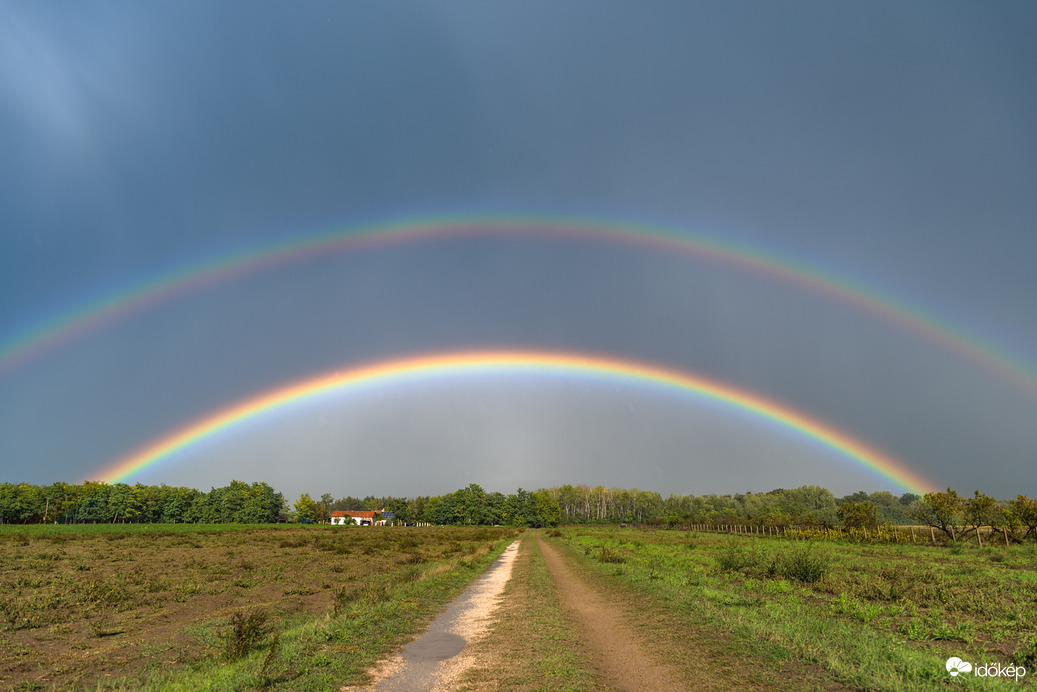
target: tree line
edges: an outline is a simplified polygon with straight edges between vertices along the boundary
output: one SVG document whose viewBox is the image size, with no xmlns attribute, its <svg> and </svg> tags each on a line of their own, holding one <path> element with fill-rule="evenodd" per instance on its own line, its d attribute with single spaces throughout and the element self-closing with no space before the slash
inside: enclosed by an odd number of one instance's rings
<svg viewBox="0 0 1037 692">
<path fill-rule="evenodd" d="M 393 522 L 407 524 L 424 523 L 438 525 L 501 525 L 537 527 L 558 525 L 560 519 L 558 503 L 546 490 L 529 491 L 519 488 L 516 493 L 506 495 L 500 492 L 486 492 L 480 485 L 472 483 L 465 488 L 440 496 L 419 496 L 414 498 L 369 496 L 361 500 L 351 497 L 334 500 L 330 494 L 322 495 L 320 500 L 315 501 L 307 494 L 302 494 L 295 504 L 295 520 L 326 521 L 335 510 L 369 510 L 392 512 Z"/>
<path fill-rule="evenodd" d="M 993 531 L 1004 531 L 1007 539 L 1009 531 L 1014 536 L 1018 530 L 1026 530 L 1021 539 L 1037 537 L 1037 500 L 1021 494 L 1014 500 L 1001 502 L 978 491 L 971 497 L 962 497 L 949 487 L 946 492 L 928 493 L 912 508 L 912 516 L 920 522 L 941 531 L 953 542 L 973 532 L 979 537 L 981 529 L 988 528 Z"/>
<path fill-rule="evenodd" d="M 562 523 L 570 524 L 593 523 L 721 523 L 725 524 L 750 523 L 778 525 L 801 524 L 836 524 L 841 522 L 840 509 L 845 505 L 869 505 L 878 522 L 896 524 L 916 523 L 910 515 L 910 508 L 920 500 L 918 495 L 906 493 L 898 497 L 887 491 L 869 493 L 861 491 L 839 498 L 825 488 L 817 486 L 803 486 L 792 489 L 777 489 L 760 493 L 689 495 L 671 494 L 665 498 L 655 491 L 580 485 L 564 485 L 546 490 L 559 503 Z"/>
<path fill-rule="evenodd" d="M 0 523 L 224 523 L 272 523 L 287 518 L 287 508 L 283 495 L 264 482 L 247 483 L 235 480 L 225 487 L 213 488 L 207 493 L 192 488 L 118 483 L 110 485 L 102 482 L 90 481 L 78 485 L 60 482 L 44 486 L 6 483 L 0 484 Z"/>
<path fill-rule="evenodd" d="M 323 522 L 336 510 L 370 510 L 391 512 L 394 524 L 554 526 L 558 524 L 619 523 L 666 525 L 711 524 L 798 525 L 862 527 L 872 528 L 882 524 L 931 526 L 955 541 L 961 534 L 982 529 L 1025 529 L 1024 538 L 1037 537 L 1037 501 L 1022 495 L 1011 501 L 1000 501 L 976 491 L 972 497 L 962 496 L 950 489 L 943 493 L 893 495 L 890 491 L 858 492 L 838 498 L 821 486 L 808 486 L 757 493 L 661 496 L 657 491 L 568 484 L 534 491 L 519 489 L 514 493 L 488 492 L 476 484 L 439 496 L 396 497 L 392 496 L 343 497 L 336 499 L 328 492 L 315 501 L 305 492 L 291 507 L 282 495 L 264 482 L 247 483 L 235 480 L 227 486 L 205 492 L 185 487 L 95 483 L 41 485 L 0 483 L 0 523 L 233 523 L 252 524 L 291 521 Z"/>
<path fill-rule="evenodd" d="M 235 480 L 227 486 L 203 492 L 193 488 L 120 483 L 86 482 L 78 485 L 60 482 L 44 486 L 21 483 L 0 483 L 0 524 L 77 523 L 229 523 L 252 524 L 307 521 L 316 522 L 326 521 L 333 510 L 383 510 L 394 513 L 394 523 L 427 523 L 439 525 L 490 525 L 555 526 L 559 520 L 557 503 L 544 490 L 528 491 L 521 489 L 510 495 L 485 491 L 477 484 L 440 496 L 343 498 L 336 500 L 328 493 L 316 502 L 304 493 L 291 508 L 282 494 L 263 482 L 247 483 Z"/>
<path fill-rule="evenodd" d="M 880 523 L 904 524 L 917 523 L 909 514 L 910 508 L 921 499 L 910 492 L 898 497 L 887 491 L 869 493 L 862 491 L 838 498 L 821 486 L 804 486 L 793 489 L 776 489 L 765 493 L 715 494 L 697 496 L 672 494 L 665 498 L 656 491 L 569 484 L 531 492 L 522 490 L 512 495 L 486 491 L 473 483 L 466 488 L 439 497 L 419 496 L 414 498 L 369 496 L 362 498 L 350 496 L 337 499 L 326 493 L 316 500 L 306 493 L 295 504 L 296 510 L 304 509 L 300 516 L 312 521 L 326 520 L 335 510 L 388 510 L 405 523 L 420 522 L 439 524 L 509 524 L 517 517 L 552 517 L 557 504 L 558 523 L 568 524 L 657 523 L 706 523 L 835 524 L 841 521 L 841 508 L 845 506 L 869 506 L 871 515 Z"/>
</svg>

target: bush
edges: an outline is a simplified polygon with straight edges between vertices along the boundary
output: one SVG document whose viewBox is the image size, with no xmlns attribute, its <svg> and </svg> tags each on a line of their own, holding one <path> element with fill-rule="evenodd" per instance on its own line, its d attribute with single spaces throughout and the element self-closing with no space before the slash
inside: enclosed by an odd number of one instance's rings
<svg viewBox="0 0 1037 692">
<path fill-rule="evenodd" d="M 615 548 L 602 545 L 599 552 L 598 561 L 602 563 L 609 563 L 620 564 L 626 562 L 626 558 Z"/>
<path fill-rule="evenodd" d="M 746 546 L 735 543 L 729 543 L 720 553 L 717 558 L 717 563 L 721 570 L 728 571 L 737 571 L 747 573 L 754 573 L 759 571 L 764 561 L 764 557 L 759 550 L 750 550 Z"/>
<path fill-rule="evenodd" d="M 830 563 L 829 555 L 813 552 L 812 545 L 804 548 L 794 548 L 781 554 L 776 562 L 778 573 L 787 578 L 793 578 L 805 583 L 813 583 L 821 580 L 827 571 Z"/>
<path fill-rule="evenodd" d="M 225 657 L 230 660 L 246 656 L 264 645 L 267 637 L 273 629 L 268 623 L 268 615 L 265 611 L 256 610 L 248 613 L 241 611 L 235 612 L 231 619 L 231 628 L 226 636 L 226 644 Z"/>
</svg>

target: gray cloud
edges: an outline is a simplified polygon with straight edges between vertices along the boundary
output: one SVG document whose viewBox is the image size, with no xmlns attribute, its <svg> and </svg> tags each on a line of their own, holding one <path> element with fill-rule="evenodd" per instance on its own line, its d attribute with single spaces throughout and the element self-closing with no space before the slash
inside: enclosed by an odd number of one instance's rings
<svg viewBox="0 0 1037 692">
<path fill-rule="evenodd" d="M 472 211 L 603 216 L 659 223 L 779 253 L 877 290 L 947 321 L 964 336 L 983 337 L 1037 371 L 1037 273 L 1032 271 L 1037 213 L 1037 97 L 1032 82 L 1034 8 L 1023 2 L 984 7 L 935 3 L 836 7 L 823 3 L 684 7 L 538 3 L 484 6 L 439 2 L 412 7 L 323 4 L 238 8 L 217 3 L 162 9 L 125 4 L 11 5 L 0 17 L 0 340 L 19 334 L 44 317 L 176 266 L 329 228 L 416 214 Z M 173 428 L 250 395 L 315 372 L 413 353 L 508 346 L 600 352 L 685 368 L 771 397 L 844 429 L 947 485 L 1007 495 L 1033 479 L 1035 397 L 946 349 L 837 302 L 728 267 L 626 247 L 513 240 L 402 245 L 280 268 L 189 294 L 70 342 L 0 378 L 0 452 L 6 479 L 46 482 L 78 476 Z M 485 487 L 596 482 L 695 492 L 820 483 L 835 490 L 882 486 L 817 451 L 779 441 L 750 421 L 726 419 L 637 392 L 638 416 L 621 414 L 622 393 L 569 399 L 549 389 L 481 403 L 495 412 L 481 419 L 474 391 L 448 411 L 422 397 L 390 407 L 366 402 L 331 436 L 294 417 L 253 431 L 261 445 L 241 431 L 211 464 L 183 459 L 170 474 L 207 487 L 206 473 L 274 480 L 289 452 L 313 456 L 313 485 L 339 452 L 389 460 L 353 470 L 342 493 L 398 492 L 386 467 L 425 455 L 407 480 L 445 490 L 483 479 Z M 688 449 L 731 462 L 700 469 L 681 460 Z M 760 463 L 769 448 L 787 464 Z M 393 435 L 403 420 L 414 435 Z"/>
</svg>

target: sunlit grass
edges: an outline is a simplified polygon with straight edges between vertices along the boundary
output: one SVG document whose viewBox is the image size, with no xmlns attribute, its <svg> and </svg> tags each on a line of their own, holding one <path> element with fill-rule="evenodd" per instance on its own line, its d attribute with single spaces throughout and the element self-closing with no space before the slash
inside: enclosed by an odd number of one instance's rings
<svg viewBox="0 0 1037 692">
<path fill-rule="evenodd" d="M 941 547 L 901 545 L 884 546 L 797 542 L 775 537 L 734 537 L 690 532 L 589 527 L 566 529 L 566 542 L 597 572 L 649 594 L 696 621 L 732 636 L 749 650 L 758 649 L 762 655 L 787 656 L 826 668 L 836 678 L 868 689 L 929 689 L 948 680 L 943 663 L 953 654 L 968 660 L 1026 663 L 1030 638 L 1037 630 L 1037 614 L 1032 607 L 1033 582 L 1037 572 L 1029 547 L 1001 549 L 999 559 L 990 560 L 991 549 L 965 548 L 953 554 Z M 1017 683 L 977 677 L 971 683 L 986 688 Z M 621 565 L 603 564 L 597 559 L 603 550 L 624 560 Z"/>
</svg>

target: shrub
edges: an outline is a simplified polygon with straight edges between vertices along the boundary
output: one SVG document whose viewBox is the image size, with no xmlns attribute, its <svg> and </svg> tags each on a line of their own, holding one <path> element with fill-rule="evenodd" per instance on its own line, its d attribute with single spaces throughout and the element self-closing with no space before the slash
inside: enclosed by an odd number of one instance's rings
<svg viewBox="0 0 1037 692">
<path fill-rule="evenodd" d="M 258 609 L 247 613 L 242 611 L 235 612 L 231 618 L 231 627 L 226 637 L 225 657 L 229 660 L 244 657 L 263 646 L 267 637 L 273 629 L 268 623 L 268 614 Z"/>
<path fill-rule="evenodd" d="M 776 562 L 778 573 L 787 578 L 793 578 L 805 583 L 813 583 L 821 580 L 827 571 L 830 562 L 829 557 L 825 554 L 813 552 L 812 548 L 809 546 L 804 548 L 794 548 L 789 551 L 783 552 Z"/>
<path fill-rule="evenodd" d="M 760 550 L 751 550 L 742 545 L 732 542 L 727 545 L 720 553 L 717 558 L 717 563 L 721 570 L 728 571 L 737 571 L 747 573 L 758 573 L 765 560 Z"/>
<path fill-rule="evenodd" d="M 602 545 L 600 549 L 598 560 L 601 563 L 609 563 L 618 564 L 626 562 L 626 558 L 615 548 Z"/>
</svg>

